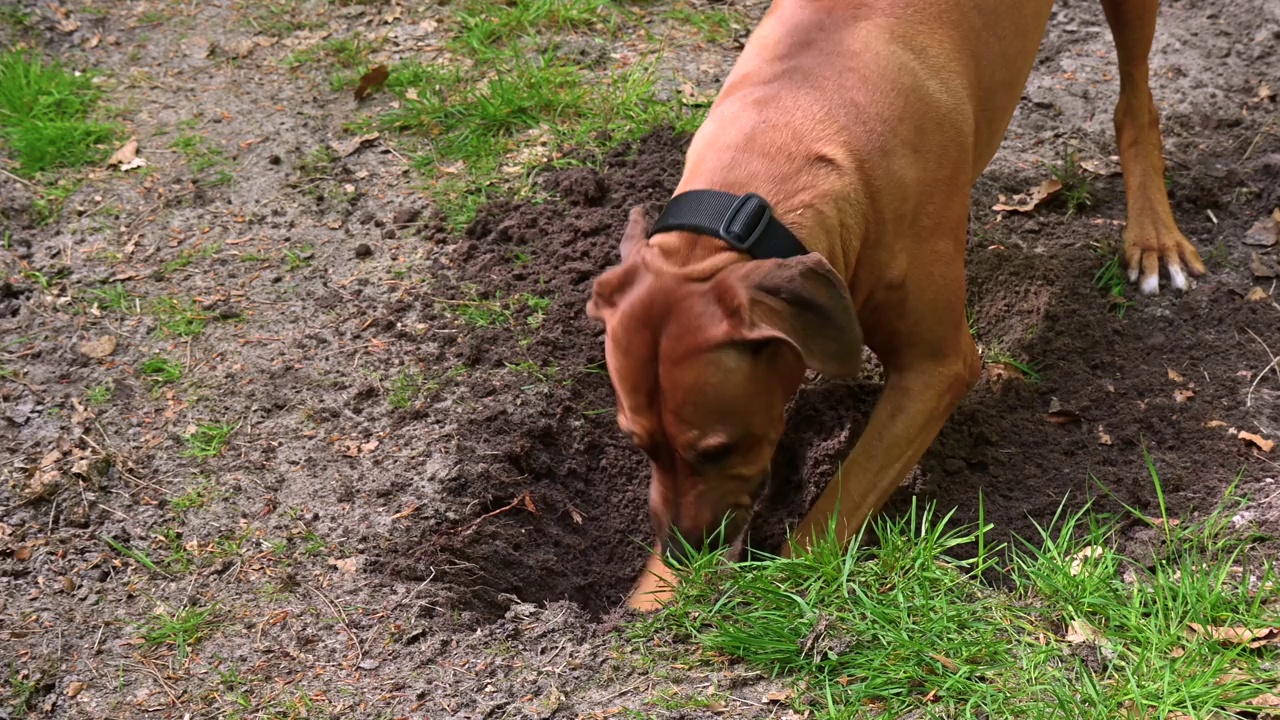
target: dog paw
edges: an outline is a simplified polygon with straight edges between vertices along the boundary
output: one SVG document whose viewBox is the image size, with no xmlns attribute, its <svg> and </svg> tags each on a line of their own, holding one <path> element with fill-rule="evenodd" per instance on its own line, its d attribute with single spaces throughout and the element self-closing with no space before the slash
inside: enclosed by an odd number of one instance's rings
<svg viewBox="0 0 1280 720">
<path fill-rule="evenodd" d="M 661 609 L 674 598 L 676 578 L 658 552 L 650 556 L 626 603 L 628 607 L 643 613 L 653 612 Z"/>
<path fill-rule="evenodd" d="M 1205 266 L 1198 251 L 1175 226 L 1162 229 L 1134 225 L 1125 233 L 1125 257 L 1130 281 L 1138 284 L 1143 295 L 1153 295 L 1159 292 L 1161 261 L 1166 266 L 1170 285 L 1176 290 L 1185 291 L 1192 287 L 1194 277 L 1202 275 L 1205 271 Z"/>
</svg>

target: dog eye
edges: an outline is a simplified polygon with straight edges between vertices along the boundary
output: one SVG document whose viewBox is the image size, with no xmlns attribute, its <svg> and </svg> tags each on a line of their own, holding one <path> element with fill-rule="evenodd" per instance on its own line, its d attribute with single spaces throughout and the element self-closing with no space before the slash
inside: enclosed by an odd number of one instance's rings
<svg viewBox="0 0 1280 720">
<path fill-rule="evenodd" d="M 736 448 L 736 444 L 731 442 L 722 442 L 705 447 L 700 448 L 693 453 L 691 458 L 695 464 L 704 465 L 714 465 L 722 462 L 726 460 L 732 455 Z"/>
</svg>

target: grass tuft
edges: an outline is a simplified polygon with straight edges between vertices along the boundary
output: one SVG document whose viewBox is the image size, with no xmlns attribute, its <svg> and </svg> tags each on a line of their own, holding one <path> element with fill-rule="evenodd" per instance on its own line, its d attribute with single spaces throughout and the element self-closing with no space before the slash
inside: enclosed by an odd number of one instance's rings
<svg viewBox="0 0 1280 720">
<path fill-rule="evenodd" d="M 1014 717 L 1018 718 L 1187 717 L 1240 717 L 1253 699 L 1274 690 L 1277 649 L 1215 639 L 1212 628 L 1272 628 L 1280 619 L 1274 561 L 1229 530 L 1239 501 L 1230 496 L 1211 515 L 1197 522 L 1168 517 L 1161 480 L 1147 457 L 1160 515 L 1105 518 L 1090 508 L 1060 513 L 1032 540 L 1020 540 L 1018 547 L 991 546 L 980 514 L 978 525 L 952 529 L 949 516 L 917 503 L 902 517 L 879 516 L 871 524 L 878 543 L 843 549 L 828 539 L 796 558 L 753 560 L 726 567 L 717 552 L 698 553 L 676 572 L 683 579 L 669 608 L 630 627 L 637 637 L 665 637 L 697 643 L 707 660 L 737 659 L 767 674 L 790 676 L 796 687 L 795 704 L 821 717 Z M 1160 529 L 1154 561 L 1128 559 L 1117 547 L 1119 529 L 1135 520 Z M 1002 574 L 1002 583 L 993 586 L 982 579 Z"/>
<path fill-rule="evenodd" d="M 101 95 L 90 75 L 70 72 L 57 62 L 25 50 L 0 51 L 0 142 L 17 163 L 14 173 L 29 178 L 50 169 L 78 167 L 102 162 L 110 151 L 109 144 L 118 136 L 115 126 L 91 120 Z"/>
<path fill-rule="evenodd" d="M 228 441 L 230 436 L 239 425 L 231 423 L 212 423 L 198 425 L 194 431 L 184 437 L 184 441 L 188 448 L 181 453 L 185 457 L 193 457 L 203 459 L 213 457 L 221 453 Z"/>
</svg>

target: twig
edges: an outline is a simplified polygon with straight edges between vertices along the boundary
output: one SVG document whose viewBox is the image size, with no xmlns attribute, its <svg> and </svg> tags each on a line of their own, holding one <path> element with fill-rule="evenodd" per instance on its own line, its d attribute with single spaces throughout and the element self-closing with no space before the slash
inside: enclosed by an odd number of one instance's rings
<svg viewBox="0 0 1280 720">
<path fill-rule="evenodd" d="M 487 519 L 514 509 L 523 503 L 530 502 L 529 492 L 527 491 L 519 496 L 508 505 L 485 514 L 478 518 L 458 533 L 461 535 L 467 535 L 475 531 L 482 522 Z"/>
<path fill-rule="evenodd" d="M 357 664 L 363 660 L 363 653 L 360 641 L 349 625 L 345 613 L 340 608 L 330 601 L 324 593 L 317 588 L 310 585 L 304 584 L 303 586 L 317 595 L 340 620 L 340 625 L 346 632 L 355 646 L 357 657 Z"/>
<path fill-rule="evenodd" d="M 34 190 L 39 190 L 38 186 L 1 168 L 0 169 L 0 173 L 15 181 L 20 183 Z"/>
<path fill-rule="evenodd" d="M 1251 406 L 1252 402 L 1251 398 L 1254 390 L 1259 383 L 1269 370 L 1275 369 L 1278 378 L 1280 375 L 1280 369 L 1277 365 L 1280 361 L 1270 350 L 1266 344 L 1250 329 L 1246 327 L 1246 331 L 1256 340 L 1260 343 L 1266 352 L 1270 359 L 1268 366 L 1261 370 L 1249 390 L 1246 400 L 1246 407 Z"/>
</svg>

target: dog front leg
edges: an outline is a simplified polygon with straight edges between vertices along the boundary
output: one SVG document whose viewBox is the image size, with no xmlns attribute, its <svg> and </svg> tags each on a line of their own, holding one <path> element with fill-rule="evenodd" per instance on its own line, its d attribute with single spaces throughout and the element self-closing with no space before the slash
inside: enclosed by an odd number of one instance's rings
<svg viewBox="0 0 1280 720">
<path fill-rule="evenodd" d="M 650 555 L 627 601 L 627 606 L 641 612 L 649 612 L 661 609 L 674 595 L 675 578 L 674 574 L 664 560 L 661 545 Z"/>
<path fill-rule="evenodd" d="M 1127 206 L 1127 223 L 1124 235 L 1124 254 L 1131 282 L 1139 282 L 1143 294 L 1156 294 L 1159 288 L 1159 267 L 1162 259 L 1167 268 L 1171 285 L 1178 290 L 1189 289 L 1187 272 L 1197 277 L 1206 271 L 1199 253 L 1179 230 L 1172 214 L 1165 183 L 1159 115 L 1150 92 L 1148 59 L 1155 31 L 1158 0 L 1101 0 L 1117 48 L 1120 82 L 1120 95 L 1114 118 L 1124 180 Z"/>
<path fill-rule="evenodd" d="M 883 393 L 854 449 L 794 533 L 786 554 L 791 556 L 801 548 L 811 548 L 816 538 L 826 533 L 834 516 L 834 532 L 842 547 L 855 538 L 868 518 L 885 503 L 926 450 L 965 394 L 975 382 L 980 371 L 980 360 L 970 340 L 967 348 L 958 348 L 954 355 L 936 363 L 889 372 Z"/>
</svg>

